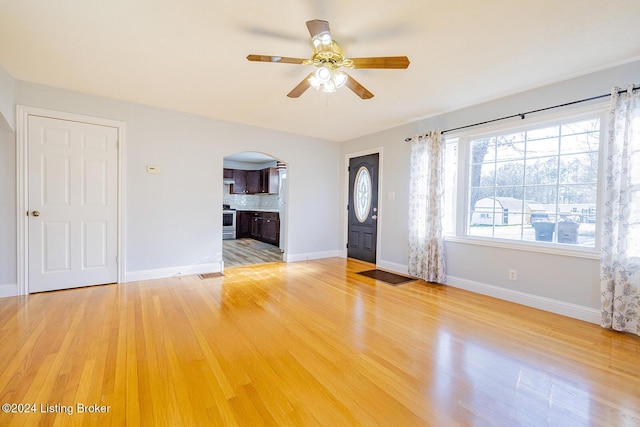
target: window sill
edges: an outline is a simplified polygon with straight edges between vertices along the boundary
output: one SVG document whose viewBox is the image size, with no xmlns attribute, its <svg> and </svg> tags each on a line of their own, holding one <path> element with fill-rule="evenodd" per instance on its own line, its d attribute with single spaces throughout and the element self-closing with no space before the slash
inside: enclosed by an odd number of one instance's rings
<svg viewBox="0 0 640 427">
<path fill-rule="evenodd" d="M 594 248 L 570 247 L 563 245 L 521 241 L 515 242 L 506 240 L 481 238 L 477 237 L 462 237 L 450 235 L 444 237 L 445 242 L 452 242 L 473 245 L 484 246 L 514 250 L 546 254 L 598 260 L 600 259 L 600 252 Z"/>
</svg>

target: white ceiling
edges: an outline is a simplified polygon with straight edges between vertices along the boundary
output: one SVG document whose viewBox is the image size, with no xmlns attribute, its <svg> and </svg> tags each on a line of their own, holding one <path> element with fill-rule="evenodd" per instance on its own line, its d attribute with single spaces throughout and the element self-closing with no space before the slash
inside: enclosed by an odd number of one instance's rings
<svg viewBox="0 0 640 427">
<path fill-rule="evenodd" d="M 224 0 L 0 0 L 0 64 L 15 78 L 83 92 L 336 141 L 352 139 L 423 118 L 640 58 L 640 1 L 636 0 L 325 0 L 246 0 L 242 1 Z M 362 100 L 345 87 L 328 96 L 311 88 L 298 99 L 290 99 L 285 95 L 310 72 L 309 66 L 250 62 L 245 59 L 249 53 L 307 58 L 312 53 L 306 20 L 323 19 L 330 22 L 332 35 L 350 57 L 407 55 L 412 63 L 407 70 L 350 70 L 351 75 L 376 95 L 372 100 Z"/>
</svg>

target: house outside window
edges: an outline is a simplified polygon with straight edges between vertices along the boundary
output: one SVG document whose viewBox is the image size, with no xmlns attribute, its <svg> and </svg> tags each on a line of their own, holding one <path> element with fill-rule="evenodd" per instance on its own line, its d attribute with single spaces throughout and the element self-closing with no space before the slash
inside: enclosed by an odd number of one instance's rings
<svg viewBox="0 0 640 427">
<path fill-rule="evenodd" d="M 506 242 L 529 246 L 565 248 L 592 251 L 598 248 L 597 219 L 600 213 L 599 198 L 604 129 L 603 125 L 604 107 L 598 106 L 579 113 L 557 115 L 551 118 L 528 121 L 528 125 L 515 127 L 511 124 L 486 130 L 478 130 L 448 138 L 446 162 L 445 190 L 446 224 L 448 236 L 485 241 Z"/>
</svg>

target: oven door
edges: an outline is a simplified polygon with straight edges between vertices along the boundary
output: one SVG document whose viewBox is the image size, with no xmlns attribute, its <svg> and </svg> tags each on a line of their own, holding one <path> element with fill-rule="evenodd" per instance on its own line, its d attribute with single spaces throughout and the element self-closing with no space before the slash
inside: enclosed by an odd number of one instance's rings
<svg viewBox="0 0 640 427">
<path fill-rule="evenodd" d="M 222 234 L 223 240 L 228 240 L 236 238 L 236 211 L 223 211 L 223 221 Z"/>
</svg>

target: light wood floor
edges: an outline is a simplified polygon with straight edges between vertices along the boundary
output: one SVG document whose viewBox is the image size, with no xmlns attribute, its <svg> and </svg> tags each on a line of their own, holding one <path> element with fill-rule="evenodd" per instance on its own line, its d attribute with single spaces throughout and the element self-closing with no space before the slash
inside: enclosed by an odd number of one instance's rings
<svg viewBox="0 0 640 427">
<path fill-rule="evenodd" d="M 261 264 L 282 261 L 282 253 L 278 247 L 273 245 L 268 244 L 249 238 L 241 238 L 243 239 L 223 240 L 223 259 L 225 267 L 231 267 L 236 266 Z"/>
<path fill-rule="evenodd" d="M 452 288 L 417 281 L 395 287 L 355 274 L 373 266 L 352 260 L 332 258 L 314 261 L 227 269 L 224 277 L 202 280 L 193 276 L 45 293 L 0 300 L 0 403 L 37 404 L 36 413 L 0 414 L 0 425 L 228 425 L 251 426 L 265 425 L 498 426 L 640 426 L 640 337 L 611 332 L 593 325 Z M 76 413 L 78 404 L 106 406 L 104 414 Z M 74 410 L 72 415 L 59 412 L 68 405 Z M 43 413 L 48 408 L 59 411 Z"/>
</svg>

